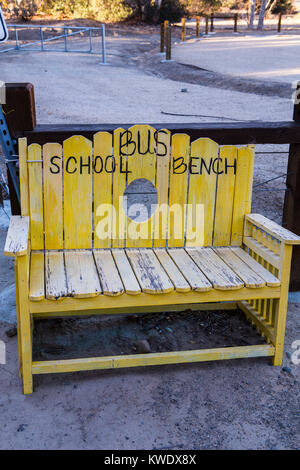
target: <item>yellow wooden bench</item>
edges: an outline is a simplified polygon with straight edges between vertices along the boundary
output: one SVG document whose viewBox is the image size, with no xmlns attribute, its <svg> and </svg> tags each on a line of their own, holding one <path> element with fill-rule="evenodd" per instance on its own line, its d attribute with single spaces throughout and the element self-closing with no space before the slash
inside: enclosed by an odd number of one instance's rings
<svg viewBox="0 0 300 470">
<path fill-rule="evenodd" d="M 19 139 L 19 161 L 22 216 L 11 217 L 5 248 L 5 255 L 15 256 L 15 273 L 20 367 L 25 393 L 32 393 L 32 374 L 177 363 L 260 356 L 272 356 L 274 365 L 281 365 L 285 329 L 292 244 L 300 244 L 300 238 L 259 214 L 250 214 L 254 158 L 254 147 L 220 146 L 206 137 L 191 142 L 186 134 L 172 134 L 167 130 L 157 131 L 148 125 L 137 125 L 128 130 L 118 129 L 112 133 L 97 132 L 92 142 L 81 136 L 72 136 L 61 144 L 53 143 L 27 145 L 25 138 Z M 200 350 L 115 356 L 53 361 L 32 362 L 32 318 L 70 315 L 151 312 L 191 308 L 241 308 L 266 340 L 265 344 Z M 149 192 L 155 203 L 145 215 L 145 206 L 139 205 L 146 197 Z M 136 204 L 130 206 L 131 192 L 137 181 L 143 190 L 134 195 Z"/>
</svg>

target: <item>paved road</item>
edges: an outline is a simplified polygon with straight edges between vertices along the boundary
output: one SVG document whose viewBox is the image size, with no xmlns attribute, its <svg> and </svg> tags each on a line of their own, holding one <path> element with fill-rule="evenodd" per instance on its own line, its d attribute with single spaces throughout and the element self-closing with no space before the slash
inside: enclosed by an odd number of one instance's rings
<svg viewBox="0 0 300 470">
<path fill-rule="evenodd" d="M 291 83 L 300 79 L 299 51 L 300 47 L 300 35 L 296 34 L 289 35 L 285 34 L 255 35 L 234 35 L 231 33 L 225 36 L 219 34 L 213 35 L 198 41 L 189 41 L 184 44 L 178 44 L 174 47 L 173 58 L 178 62 L 195 66 L 212 71 L 247 78 L 276 81 L 287 83 Z"/>
</svg>

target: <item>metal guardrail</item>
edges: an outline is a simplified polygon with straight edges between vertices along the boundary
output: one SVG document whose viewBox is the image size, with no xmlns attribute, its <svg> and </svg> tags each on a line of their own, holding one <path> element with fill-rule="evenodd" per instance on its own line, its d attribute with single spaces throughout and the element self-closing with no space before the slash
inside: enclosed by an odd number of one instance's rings
<svg viewBox="0 0 300 470">
<path fill-rule="evenodd" d="M 2 53 L 14 50 L 22 50 L 54 52 L 66 52 L 89 53 L 98 54 L 93 47 L 93 40 L 96 37 L 101 37 L 101 44 L 102 64 L 106 64 L 105 25 L 103 24 L 99 27 L 58 26 L 52 25 L 35 25 L 13 24 L 8 24 L 7 27 L 9 31 L 14 30 L 14 35 L 15 45 L 4 49 L 0 49 L 0 53 Z M 78 35 L 83 33 L 88 33 L 88 39 L 89 45 L 88 49 L 71 49 L 67 38 Z M 36 41 L 22 43 L 19 36 L 19 29 L 39 29 L 40 33 L 40 38 Z M 60 39 L 64 39 L 64 45 L 63 49 L 55 49 L 45 48 L 45 43 L 58 40 Z M 52 30 L 57 29 L 62 29 L 65 33 L 60 35 L 47 38 L 44 37 L 44 29 Z M 41 46 L 37 49 L 31 49 L 31 47 L 38 44 Z M 95 36 L 92 32 L 99 32 L 100 34 Z"/>
</svg>

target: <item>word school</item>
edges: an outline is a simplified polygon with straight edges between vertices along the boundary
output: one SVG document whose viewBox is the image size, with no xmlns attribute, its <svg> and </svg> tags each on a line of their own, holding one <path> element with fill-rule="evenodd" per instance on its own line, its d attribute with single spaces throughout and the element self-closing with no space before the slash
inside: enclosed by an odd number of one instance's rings
<svg viewBox="0 0 300 470">
<path fill-rule="evenodd" d="M 64 159 L 64 171 L 69 174 L 89 174 L 93 172 L 97 174 L 104 173 L 114 173 L 116 172 L 128 174 L 132 172 L 130 168 L 131 161 L 120 155 L 119 160 L 112 155 L 102 157 L 98 155 L 92 160 L 91 156 L 83 157 L 70 156 Z M 232 164 L 228 162 L 227 158 L 213 157 L 206 159 L 194 156 L 189 159 L 188 163 L 186 163 L 184 157 L 172 157 L 171 170 L 173 174 L 181 174 L 188 172 L 193 175 L 212 174 L 219 175 L 223 174 L 227 175 L 231 170 L 236 175 L 236 158 Z M 62 166 L 62 157 L 58 156 L 52 156 L 50 160 L 50 173 L 55 174 L 60 173 Z M 138 155 L 130 158 L 143 158 Z"/>
</svg>

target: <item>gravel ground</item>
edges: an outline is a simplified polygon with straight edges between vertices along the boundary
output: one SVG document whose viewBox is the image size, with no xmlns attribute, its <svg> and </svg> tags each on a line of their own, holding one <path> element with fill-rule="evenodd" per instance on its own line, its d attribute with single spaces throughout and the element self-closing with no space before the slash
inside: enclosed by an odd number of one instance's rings
<svg viewBox="0 0 300 470">
<path fill-rule="evenodd" d="M 17 370 L 17 337 L 8 338 L 5 333 L 15 320 L 13 261 L 2 255 L 8 218 L 3 213 L 0 217 L 0 321 L 0 338 L 7 344 L 7 364 L 0 367 L 0 448 L 99 449 L 199 449 L 294 449 L 300 446 L 297 437 L 297 393 L 299 389 L 299 368 L 291 362 L 292 342 L 299 338 L 299 304 L 289 304 L 284 364 L 287 368 L 271 367 L 268 359 L 225 361 L 197 365 L 152 367 L 142 369 L 39 376 L 35 378 L 36 392 L 31 396 L 23 397 Z M 161 122 L 200 122 L 216 120 L 202 115 L 218 116 L 220 122 L 233 119 L 289 120 L 293 112 L 289 85 L 284 83 L 279 96 L 275 82 L 260 86 L 259 92 L 253 93 L 253 81 L 244 81 L 242 91 L 233 80 L 229 80 L 225 73 L 212 70 L 210 81 L 197 69 L 190 75 L 185 66 L 176 64 L 177 69 L 167 69 L 157 53 L 158 35 L 154 28 L 110 28 L 108 32 L 108 66 L 101 66 L 96 55 L 29 52 L 0 54 L 0 79 L 8 81 L 31 81 L 35 86 L 38 123 Z M 149 328 L 149 320 L 133 321 L 132 326 L 119 319 L 105 325 L 111 328 L 111 336 L 102 334 L 103 319 L 91 319 L 85 329 L 83 321 L 37 325 L 42 343 L 37 343 L 37 353 L 48 358 L 68 352 L 65 346 L 86 331 L 88 338 L 81 343 L 87 349 L 91 340 L 98 342 L 96 331 L 100 331 L 104 351 L 116 337 L 114 347 L 132 351 L 139 339 L 147 339 L 153 348 L 183 346 L 198 341 L 211 345 L 237 340 L 237 328 L 241 331 L 240 341 L 251 341 L 256 332 L 247 330 L 238 313 L 228 319 L 228 312 L 223 316 L 204 313 L 196 320 L 192 314 L 169 316 L 170 320 L 156 316 Z M 286 173 L 287 155 L 258 154 L 255 167 L 255 183 Z M 253 210 L 267 215 L 277 221 L 281 221 L 283 191 L 260 191 L 254 190 Z M 268 189 L 283 189 L 284 180 L 279 178 Z M 268 152 L 287 150 L 286 146 L 268 146 Z M 172 113 L 179 116 L 166 115 L 161 111 Z"/>
</svg>

